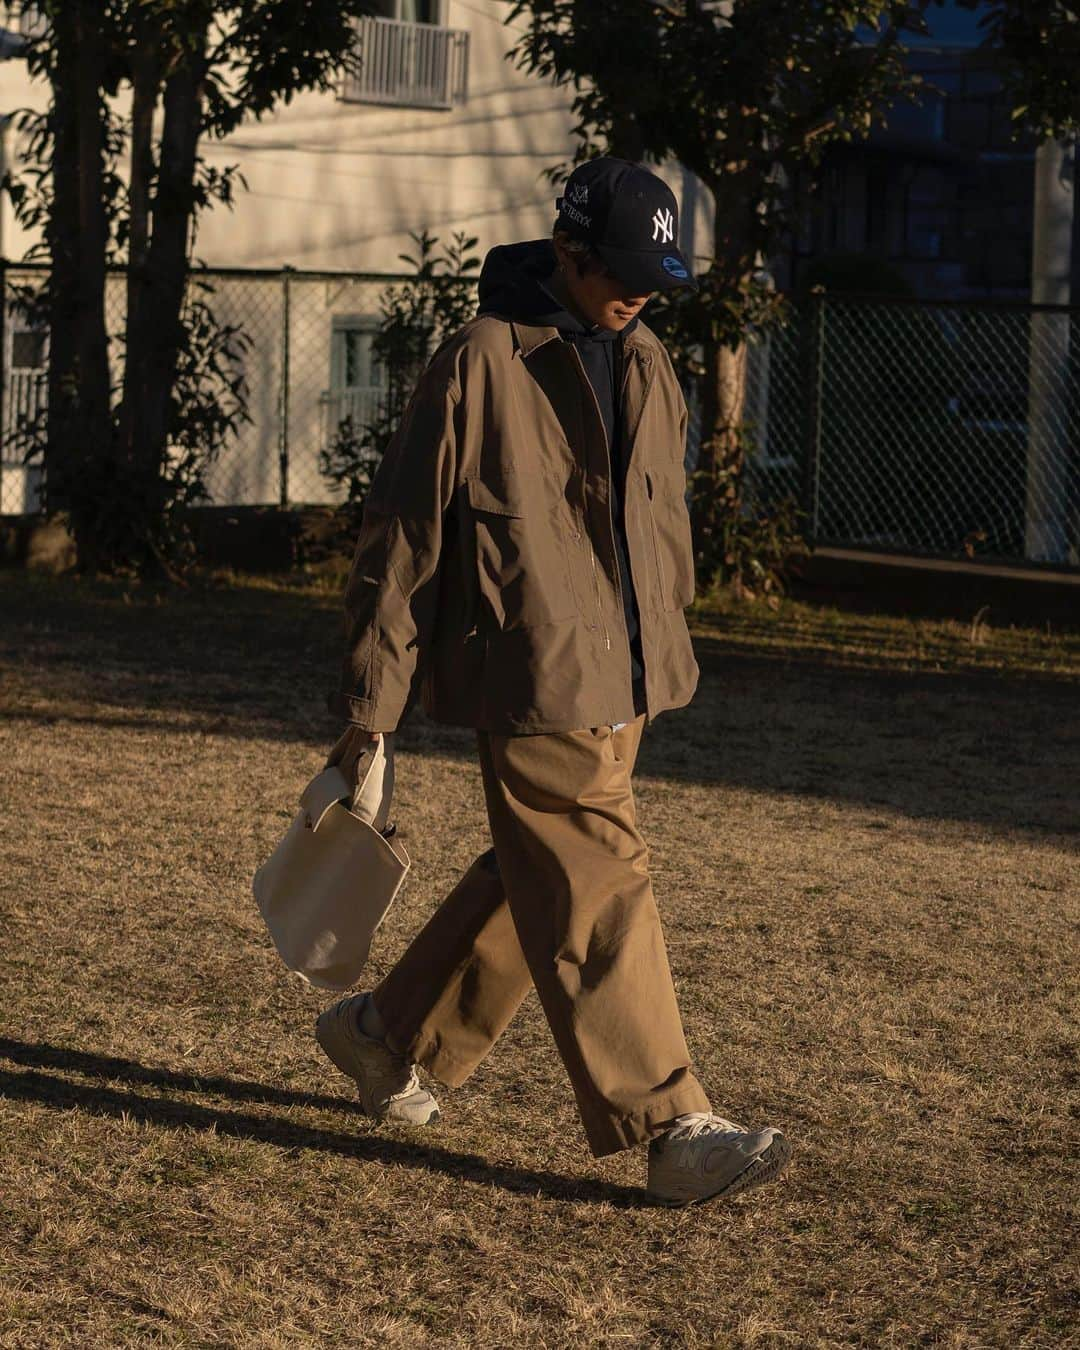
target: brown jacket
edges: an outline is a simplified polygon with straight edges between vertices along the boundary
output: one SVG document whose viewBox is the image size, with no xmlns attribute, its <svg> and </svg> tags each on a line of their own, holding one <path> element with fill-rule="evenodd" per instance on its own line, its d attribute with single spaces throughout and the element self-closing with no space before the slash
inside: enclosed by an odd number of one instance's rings
<svg viewBox="0 0 1080 1350">
<path fill-rule="evenodd" d="M 442 345 L 424 373 L 370 487 L 346 592 L 346 651 L 341 688 L 328 706 L 367 731 L 393 732 L 416 697 L 434 720 L 507 734 L 580 729 L 634 719 L 629 649 L 614 541 L 608 447 L 599 408 L 577 352 L 555 330 L 490 315 L 475 319 Z M 686 405 L 666 352 L 654 334 L 641 323 L 625 339 L 626 363 L 621 410 L 628 463 L 625 491 L 625 535 L 640 618 L 648 718 L 691 701 L 699 674 L 682 610 L 694 598 L 695 584 L 684 469 Z"/>
</svg>

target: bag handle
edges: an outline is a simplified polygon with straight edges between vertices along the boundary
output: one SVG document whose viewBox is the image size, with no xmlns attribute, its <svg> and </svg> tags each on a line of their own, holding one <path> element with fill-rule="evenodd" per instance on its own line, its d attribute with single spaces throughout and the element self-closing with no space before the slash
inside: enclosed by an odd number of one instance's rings
<svg viewBox="0 0 1080 1350">
<path fill-rule="evenodd" d="M 377 741 L 372 745 L 368 763 L 352 796 L 351 812 L 381 832 L 387 825 L 394 782 L 393 741 L 392 733 L 380 734 Z"/>
<path fill-rule="evenodd" d="M 351 798 L 352 789 L 341 770 L 335 765 L 325 769 L 311 780 L 300 796 L 300 805 L 305 817 L 305 826 L 312 830 L 316 830 L 330 808 L 340 802 L 346 802 Z"/>
<path fill-rule="evenodd" d="M 388 754 L 385 737 L 381 736 L 372 746 L 358 784 L 351 785 L 337 764 L 326 768 L 307 785 L 300 797 L 300 805 L 305 814 L 307 827 L 316 830 L 330 807 L 340 802 L 352 813 L 381 832 L 386 825 L 393 787 L 393 766 L 392 751 Z"/>
</svg>

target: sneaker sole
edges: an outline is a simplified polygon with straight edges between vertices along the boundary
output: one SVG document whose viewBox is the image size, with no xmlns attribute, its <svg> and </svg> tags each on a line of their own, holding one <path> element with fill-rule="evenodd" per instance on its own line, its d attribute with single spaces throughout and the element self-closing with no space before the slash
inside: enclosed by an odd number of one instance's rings
<svg viewBox="0 0 1080 1350">
<path fill-rule="evenodd" d="M 406 1119 L 392 1114 L 392 1110 L 381 1113 L 369 1109 L 365 1103 L 361 1083 L 347 1067 L 348 1040 L 339 1029 L 337 1019 L 324 1013 L 316 1020 L 315 1029 L 317 1043 L 336 1068 L 356 1086 L 362 1112 L 375 1120 L 393 1120 L 398 1123 L 425 1125 L 437 1123 L 440 1118 L 439 1107 L 435 1106 L 431 1114 L 422 1121 Z"/>
<path fill-rule="evenodd" d="M 672 1208 L 683 1208 L 719 1199 L 731 1199 L 738 1195 L 775 1180 L 786 1168 L 792 1156 L 792 1147 L 782 1135 L 775 1135 L 769 1148 L 750 1164 L 725 1187 L 715 1192 L 686 1199 L 661 1197 L 650 1194 L 654 1204 Z"/>
</svg>

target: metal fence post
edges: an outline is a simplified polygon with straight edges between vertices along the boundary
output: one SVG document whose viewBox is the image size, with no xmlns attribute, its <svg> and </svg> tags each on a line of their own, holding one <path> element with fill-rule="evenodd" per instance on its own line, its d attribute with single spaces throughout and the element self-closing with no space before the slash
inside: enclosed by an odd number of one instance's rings
<svg viewBox="0 0 1080 1350">
<path fill-rule="evenodd" d="M 805 534 L 810 546 L 816 542 L 819 528 L 820 470 L 822 436 L 825 310 L 825 297 L 821 294 L 812 294 L 803 302 L 802 365 L 804 399 L 803 434 L 803 508 L 807 523 Z"/>
<path fill-rule="evenodd" d="M 290 378 L 290 274 L 295 270 L 287 265 L 282 268 L 282 327 L 280 357 L 279 426 L 278 449 L 279 473 L 279 501 L 282 508 L 288 506 Z"/>
</svg>

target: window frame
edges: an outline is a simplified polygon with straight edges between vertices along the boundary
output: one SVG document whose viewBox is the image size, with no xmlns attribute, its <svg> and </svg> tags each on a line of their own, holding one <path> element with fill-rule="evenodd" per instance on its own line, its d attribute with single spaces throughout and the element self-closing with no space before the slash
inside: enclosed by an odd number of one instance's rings
<svg viewBox="0 0 1080 1350">
<path fill-rule="evenodd" d="M 351 312 L 332 315 L 328 391 L 331 397 L 340 395 L 354 389 L 372 390 L 385 388 L 385 383 L 374 384 L 370 380 L 362 384 L 350 384 L 346 383 L 347 347 L 346 333 L 360 332 L 373 338 L 379 332 L 380 322 L 379 316 L 369 313 Z M 372 365 L 369 356 L 369 374 Z"/>
<path fill-rule="evenodd" d="M 420 20 L 406 19 L 401 12 L 406 0 L 388 0 L 394 12 L 387 14 L 374 13 L 370 17 L 388 19 L 403 22 L 413 22 L 422 23 L 435 27 L 447 27 L 449 0 L 429 0 L 437 13 L 437 17 L 430 20 Z"/>
</svg>

